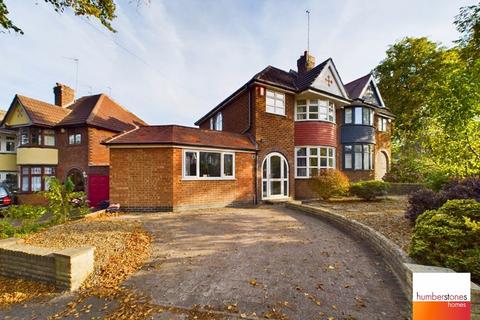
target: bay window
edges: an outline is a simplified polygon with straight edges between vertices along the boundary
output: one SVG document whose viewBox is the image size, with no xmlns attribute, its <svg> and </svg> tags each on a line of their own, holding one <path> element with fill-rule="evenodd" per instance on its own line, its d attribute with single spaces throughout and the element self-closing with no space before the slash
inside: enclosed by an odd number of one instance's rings
<svg viewBox="0 0 480 320">
<path fill-rule="evenodd" d="M 47 191 L 49 186 L 46 178 L 55 176 L 55 168 L 46 166 L 22 166 L 20 171 L 21 173 L 21 183 L 20 187 L 22 192 L 28 192 Z"/>
<path fill-rule="evenodd" d="M 55 146 L 55 131 L 51 129 L 45 129 L 33 127 L 29 127 L 27 128 L 22 128 L 20 131 L 20 139 L 19 144 L 22 146 Z"/>
<path fill-rule="evenodd" d="M 297 100 L 296 107 L 296 120 L 317 120 L 335 122 L 335 107 L 333 103 L 329 101 L 325 100 L 311 99 L 304 99 L 302 100 Z"/>
<path fill-rule="evenodd" d="M 335 148 L 331 147 L 296 147 L 295 151 L 296 177 L 307 178 L 317 175 L 320 169 L 335 168 Z"/>
<path fill-rule="evenodd" d="M 349 170 L 373 170 L 373 152 L 374 146 L 371 144 L 351 144 L 347 145 L 344 145 L 344 169 Z"/>
<path fill-rule="evenodd" d="M 349 124 L 368 125 L 373 126 L 374 118 L 374 112 L 371 108 L 365 107 L 348 107 L 344 109 L 344 122 L 345 124 Z"/>
<path fill-rule="evenodd" d="M 280 115 L 285 115 L 285 94 L 283 93 L 278 92 L 270 90 L 266 90 L 266 112 L 275 114 Z"/>
<path fill-rule="evenodd" d="M 188 179 L 221 178 L 227 179 L 230 178 L 234 178 L 234 173 L 235 169 L 234 162 L 234 154 L 225 152 L 204 151 L 184 150 L 183 165 L 183 177 Z"/>
</svg>

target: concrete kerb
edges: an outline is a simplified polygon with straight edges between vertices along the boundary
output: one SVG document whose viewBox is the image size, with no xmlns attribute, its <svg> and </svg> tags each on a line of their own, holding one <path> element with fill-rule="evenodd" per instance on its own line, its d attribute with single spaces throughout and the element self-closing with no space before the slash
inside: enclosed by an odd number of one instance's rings
<svg viewBox="0 0 480 320">
<path fill-rule="evenodd" d="M 402 292 L 410 301 L 412 298 L 412 274 L 415 272 L 454 272 L 452 269 L 436 267 L 415 264 L 413 260 L 397 245 L 377 231 L 357 221 L 349 219 L 326 208 L 320 208 L 298 202 L 290 202 L 285 204 L 289 208 L 312 215 L 330 223 L 343 230 L 348 232 L 354 236 L 360 238 L 381 255 L 386 264 L 391 270 L 397 279 L 401 287 Z M 471 308 L 472 320 L 480 320 L 480 287 L 472 281 L 471 286 Z"/>
</svg>

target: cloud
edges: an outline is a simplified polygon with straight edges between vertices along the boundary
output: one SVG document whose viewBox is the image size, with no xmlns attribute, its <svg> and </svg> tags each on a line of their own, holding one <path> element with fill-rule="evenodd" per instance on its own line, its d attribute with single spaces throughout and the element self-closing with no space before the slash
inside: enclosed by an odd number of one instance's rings
<svg viewBox="0 0 480 320">
<path fill-rule="evenodd" d="M 7 5 L 15 22 L 24 29 L 26 35 L 0 34 L 0 67 L 2 74 L 0 85 L 0 108 L 7 108 L 16 92 L 47 101 L 53 102 L 52 88 L 57 81 L 75 87 L 75 63 L 65 57 L 80 58 L 79 69 L 78 96 L 100 92 L 110 93 L 114 99 L 150 123 L 177 123 L 190 125 L 268 64 L 288 70 L 296 67 L 296 60 L 306 47 L 306 8 L 311 11 L 311 24 L 310 47 L 318 62 L 332 56 L 343 79 L 347 82 L 368 72 L 383 58 L 388 45 L 405 36 L 429 36 L 434 40 L 448 44 L 457 37 L 452 21 L 460 6 L 475 3 L 474 1 L 435 0 L 435 11 L 429 1 L 383 1 L 377 0 L 365 2 L 351 0 L 305 1 L 260 1 L 206 0 L 151 1 L 149 5 L 138 6 L 130 1 L 118 1 L 118 16 L 113 25 L 119 32 L 113 35 L 95 21 L 77 17 L 68 11 L 61 15 L 54 12 L 51 6 L 43 2 L 16 1 L 8 0 Z"/>
</svg>

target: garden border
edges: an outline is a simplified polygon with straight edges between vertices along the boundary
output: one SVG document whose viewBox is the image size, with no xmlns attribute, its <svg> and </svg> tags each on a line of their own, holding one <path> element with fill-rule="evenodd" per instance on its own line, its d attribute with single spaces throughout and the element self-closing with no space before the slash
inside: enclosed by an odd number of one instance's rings
<svg viewBox="0 0 480 320">
<path fill-rule="evenodd" d="M 350 232 L 355 236 L 362 239 L 371 246 L 374 250 L 380 254 L 387 265 L 392 271 L 399 283 L 403 294 L 410 302 L 412 298 L 412 276 L 413 272 L 455 272 L 451 269 L 421 265 L 416 264 L 404 251 L 393 242 L 377 231 L 372 228 L 354 220 L 349 219 L 326 208 L 321 208 L 292 201 L 287 203 L 285 207 L 307 213 L 333 224 L 342 230 Z M 471 286 L 471 320 L 480 320 L 480 287 L 472 281 Z"/>
</svg>

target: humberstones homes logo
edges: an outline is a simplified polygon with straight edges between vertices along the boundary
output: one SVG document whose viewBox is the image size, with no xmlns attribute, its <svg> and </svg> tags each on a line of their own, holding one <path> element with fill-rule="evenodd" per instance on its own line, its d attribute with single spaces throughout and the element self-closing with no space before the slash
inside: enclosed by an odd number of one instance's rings
<svg viewBox="0 0 480 320">
<path fill-rule="evenodd" d="M 470 273 L 414 273 L 413 276 L 412 316 L 413 320 L 470 320 Z"/>
</svg>

